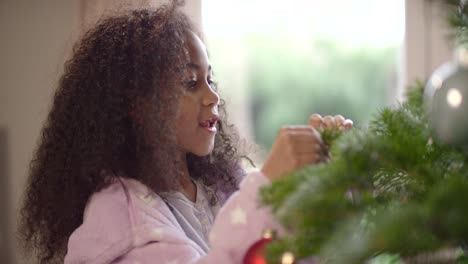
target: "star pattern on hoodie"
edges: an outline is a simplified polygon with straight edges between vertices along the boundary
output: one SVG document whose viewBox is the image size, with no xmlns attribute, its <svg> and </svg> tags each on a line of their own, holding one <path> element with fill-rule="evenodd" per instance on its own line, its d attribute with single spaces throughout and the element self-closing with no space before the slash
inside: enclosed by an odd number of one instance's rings
<svg viewBox="0 0 468 264">
<path fill-rule="evenodd" d="M 239 206 L 238 206 L 230 213 L 231 223 L 235 225 L 238 224 L 242 225 L 246 224 L 246 213 L 244 209 L 243 209 Z"/>
</svg>

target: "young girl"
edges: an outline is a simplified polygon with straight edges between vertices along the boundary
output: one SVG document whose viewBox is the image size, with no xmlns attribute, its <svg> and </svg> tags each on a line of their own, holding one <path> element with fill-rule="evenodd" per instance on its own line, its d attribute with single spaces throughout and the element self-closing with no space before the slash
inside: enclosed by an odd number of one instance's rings
<svg viewBox="0 0 468 264">
<path fill-rule="evenodd" d="M 314 127 L 348 127 L 351 123 L 340 116 L 323 118 L 314 114 L 308 126 L 289 126 L 281 129 L 261 170 L 246 175 L 239 164 L 243 155 L 239 150 L 235 135 L 226 121 L 223 102 L 217 94 L 205 46 L 185 16 L 177 10 L 176 3 L 155 10 L 139 10 L 103 20 L 76 45 L 55 94 L 51 111 L 43 129 L 39 146 L 32 161 L 24 205 L 20 233 L 27 249 L 34 249 L 41 263 L 233 263 L 241 263 L 247 249 L 262 236 L 263 229 L 281 229 L 271 215 L 268 207 L 261 207 L 258 201 L 258 189 L 302 166 L 319 162 L 327 158 L 326 149 Z"/>
</svg>

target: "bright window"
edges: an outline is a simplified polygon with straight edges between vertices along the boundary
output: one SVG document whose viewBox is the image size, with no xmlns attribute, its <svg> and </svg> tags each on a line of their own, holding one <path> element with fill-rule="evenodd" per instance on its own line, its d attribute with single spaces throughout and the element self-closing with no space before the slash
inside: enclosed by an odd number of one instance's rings
<svg viewBox="0 0 468 264">
<path fill-rule="evenodd" d="M 391 1 L 377 0 L 308 0 L 273 1 L 269 0 L 202 0 L 203 25 L 212 62 L 222 94 L 227 99 L 233 121 L 240 127 L 241 133 L 245 136 L 254 138 L 256 142 L 268 149 L 282 124 L 304 124 L 311 113 L 330 114 L 342 114 L 354 120 L 357 126 L 364 125 L 379 108 L 394 103 L 400 94 L 397 90 L 404 34 L 404 0 Z"/>
</svg>

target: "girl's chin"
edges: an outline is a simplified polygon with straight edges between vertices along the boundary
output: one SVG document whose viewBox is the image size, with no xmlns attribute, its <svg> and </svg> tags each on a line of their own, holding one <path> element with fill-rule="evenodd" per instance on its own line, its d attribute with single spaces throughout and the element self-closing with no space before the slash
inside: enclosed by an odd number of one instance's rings
<svg viewBox="0 0 468 264">
<path fill-rule="evenodd" d="M 211 154 L 213 150 L 213 147 L 210 147 L 210 148 L 203 150 L 192 151 L 191 154 L 192 154 L 196 156 L 201 157 L 207 156 Z"/>
</svg>

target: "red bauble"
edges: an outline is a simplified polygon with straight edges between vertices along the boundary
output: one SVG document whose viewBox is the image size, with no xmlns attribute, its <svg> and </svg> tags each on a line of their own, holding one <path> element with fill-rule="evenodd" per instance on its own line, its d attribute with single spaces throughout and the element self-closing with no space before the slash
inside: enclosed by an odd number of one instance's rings
<svg viewBox="0 0 468 264">
<path fill-rule="evenodd" d="M 267 263 L 264 256 L 263 255 L 263 250 L 265 247 L 272 239 L 271 237 L 266 237 L 261 239 L 252 245 L 247 251 L 246 255 L 245 255 L 242 263 L 245 264 L 267 264 Z"/>
</svg>

